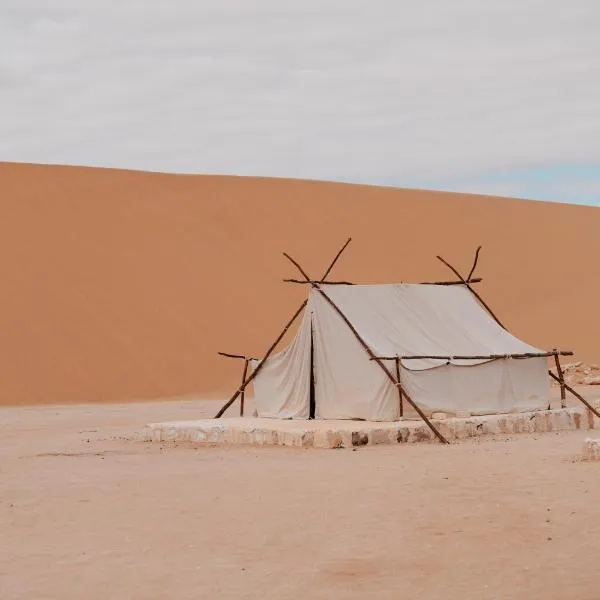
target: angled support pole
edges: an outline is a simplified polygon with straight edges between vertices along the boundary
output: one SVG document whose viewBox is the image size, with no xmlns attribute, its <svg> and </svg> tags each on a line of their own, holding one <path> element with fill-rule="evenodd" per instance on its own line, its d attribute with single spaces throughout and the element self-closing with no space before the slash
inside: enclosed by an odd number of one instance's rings
<svg viewBox="0 0 600 600">
<path fill-rule="evenodd" d="M 308 301 L 306 298 L 297 310 L 287 323 L 282 331 L 273 344 L 269 348 L 254 370 L 244 380 L 239 388 L 217 413 L 214 418 L 220 418 L 226 411 L 244 391 L 260 371 L 265 363 L 289 329 L 307 305 Z M 349 237 L 346 242 L 338 252 L 332 261 L 321 279 L 326 279 L 342 254 L 351 241 Z"/>
<path fill-rule="evenodd" d="M 555 355 L 554 355 L 557 372 L 560 381 L 561 399 L 561 408 L 566 408 L 566 391 L 565 384 L 564 375 L 560 361 L 558 351 L 557 353 L 555 348 Z"/>
<path fill-rule="evenodd" d="M 566 383 L 563 383 L 565 389 L 582 402 L 596 417 L 600 418 L 600 412 L 596 409 L 586 400 L 582 396 Z M 561 383 L 560 379 L 550 370 L 548 372 L 551 377 L 552 378 L 559 383 Z"/>
<path fill-rule="evenodd" d="M 369 357 L 375 361 L 383 371 L 393 385 L 399 389 L 409 403 L 415 410 L 439 440 L 445 444 L 450 443 L 433 424 L 402 387 L 400 383 L 392 374 L 380 358 L 376 356 L 366 342 L 341 310 L 317 283 L 312 283 L 312 287 L 319 292 L 322 296 L 346 324 Z M 305 272 L 299 264 L 287 254 L 284 254 L 300 271 L 308 282 L 310 278 Z"/>
<path fill-rule="evenodd" d="M 482 247 L 480 245 L 476 252 L 475 260 L 470 273 L 466 279 L 451 265 L 440 256 L 438 254 L 437 259 L 447 266 L 472 293 L 497 323 L 501 327 L 506 330 L 507 329 L 497 317 L 488 305 L 470 284 L 471 277 L 476 267 L 478 261 L 479 253 Z"/>
</svg>

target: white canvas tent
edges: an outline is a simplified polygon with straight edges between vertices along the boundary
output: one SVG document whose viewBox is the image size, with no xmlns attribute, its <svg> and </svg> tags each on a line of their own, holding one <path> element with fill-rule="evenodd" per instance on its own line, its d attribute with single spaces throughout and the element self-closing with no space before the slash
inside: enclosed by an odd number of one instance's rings
<svg viewBox="0 0 600 600">
<path fill-rule="evenodd" d="M 259 416 L 292 419 L 361 419 L 387 421 L 419 415 L 442 443 L 449 443 L 429 417 L 435 412 L 483 414 L 549 409 L 549 377 L 561 385 L 561 407 L 565 408 L 567 390 L 600 418 L 600 413 L 565 381 L 559 357 L 574 355 L 571 351 L 541 351 L 516 338 L 508 331 L 473 287 L 481 278 L 473 277 L 481 248 L 477 249 L 472 267 L 465 278 L 441 256 L 436 257 L 453 272 L 457 279 L 418 284 L 364 285 L 328 281 L 327 277 L 352 239 L 348 239 L 338 252 L 320 280 L 312 280 L 296 261 L 284 253 L 302 274 L 303 280 L 287 279 L 283 281 L 310 285 L 312 290 L 259 361 L 244 355 L 218 352 L 223 356 L 244 360 L 242 384 L 214 417 L 219 418 L 240 397 L 240 416 L 244 416 L 245 389 L 253 380 Z M 302 322 L 292 342 L 278 354 L 274 352 L 295 320 L 303 314 Z M 554 357 L 557 374 L 553 373 L 546 364 L 547 357 Z"/>
<path fill-rule="evenodd" d="M 401 386 L 424 413 L 467 411 L 473 414 L 485 414 L 542 409 L 547 406 L 549 394 L 548 369 L 544 352 L 523 342 L 498 325 L 484 310 L 466 287 L 411 284 L 383 285 L 321 285 L 311 289 L 301 325 L 293 341 L 283 350 L 267 359 L 254 380 L 255 398 L 259 416 L 294 419 L 362 419 L 378 421 L 391 421 L 400 418 L 400 402 L 397 388 L 377 362 L 370 359 L 354 333 L 327 298 L 333 302 L 376 356 L 388 358 L 382 361 L 391 373 L 396 373 L 394 357 L 398 356 Z M 496 355 L 543 355 L 526 358 L 491 358 Z M 418 416 L 409 405 L 404 404 L 404 416 Z M 255 369 L 259 361 L 250 361 Z"/>
</svg>

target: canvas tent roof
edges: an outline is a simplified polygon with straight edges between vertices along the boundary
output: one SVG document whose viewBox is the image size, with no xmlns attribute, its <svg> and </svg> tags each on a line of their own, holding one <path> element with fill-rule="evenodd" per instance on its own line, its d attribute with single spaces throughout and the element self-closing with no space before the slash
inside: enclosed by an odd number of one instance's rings
<svg viewBox="0 0 600 600">
<path fill-rule="evenodd" d="M 404 356 L 478 356 L 538 353 L 542 351 L 518 339 L 502 328 L 488 315 L 466 287 L 410 284 L 372 285 L 322 285 L 311 289 L 304 317 L 294 340 L 284 350 L 268 358 L 255 380 L 255 393 L 259 415 L 283 418 L 308 418 L 310 413 L 311 385 L 311 369 L 314 374 L 315 417 L 320 418 L 360 418 L 372 420 L 393 420 L 399 417 L 398 391 L 376 363 L 371 361 L 347 325 L 326 299 L 330 299 L 347 318 L 376 356 Z M 541 357 L 526 360 L 504 359 L 401 359 L 401 384 L 424 412 L 468 410 L 473 413 L 489 413 L 542 408 L 547 401 L 549 388 L 546 359 Z M 395 362 L 387 360 L 391 371 Z"/>
</svg>

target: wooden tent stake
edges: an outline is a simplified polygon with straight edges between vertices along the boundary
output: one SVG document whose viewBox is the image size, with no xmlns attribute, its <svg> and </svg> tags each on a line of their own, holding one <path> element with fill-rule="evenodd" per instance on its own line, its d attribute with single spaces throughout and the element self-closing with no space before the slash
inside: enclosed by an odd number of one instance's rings
<svg viewBox="0 0 600 600">
<path fill-rule="evenodd" d="M 557 371 L 560 382 L 561 398 L 561 408 L 566 408 L 566 392 L 565 387 L 564 374 L 560 363 L 559 356 L 558 352 L 555 352 L 554 357 Z"/>
<path fill-rule="evenodd" d="M 283 338 L 291 326 L 302 312 L 308 303 L 308 299 L 306 299 L 290 319 L 280 334 L 262 358 L 259 363 L 249 376 L 247 376 L 240 387 L 218 412 L 214 418 L 220 418 L 258 374 L 269 357 Z M 342 253 L 351 241 L 350 237 L 346 242 L 333 259 L 322 278 L 323 280 L 328 276 L 340 257 Z"/>
<path fill-rule="evenodd" d="M 397 386 L 399 395 L 399 407 L 400 417 L 403 417 L 403 393 L 401 385 Z M 396 377 L 399 384 L 400 384 L 400 358 L 397 356 L 395 357 Z"/>
<path fill-rule="evenodd" d="M 568 391 L 578 399 L 596 416 L 600 419 L 600 413 L 587 401 L 577 392 L 571 387 L 568 384 L 564 383 L 564 388 Z M 560 383 L 560 379 L 549 369 L 549 375 L 555 380 Z"/>
</svg>

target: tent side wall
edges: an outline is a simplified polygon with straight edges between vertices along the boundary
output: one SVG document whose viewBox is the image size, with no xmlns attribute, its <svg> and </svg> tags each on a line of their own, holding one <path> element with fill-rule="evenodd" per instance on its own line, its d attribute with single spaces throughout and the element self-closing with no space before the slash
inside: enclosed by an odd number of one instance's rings
<svg viewBox="0 0 600 600">
<path fill-rule="evenodd" d="M 550 391 L 547 362 L 545 358 L 530 358 L 528 359 L 500 359 L 472 366 L 445 365 L 432 369 L 416 371 L 401 368 L 401 383 L 406 390 L 428 416 L 437 411 L 454 414 L 458 411 L 466 411 L 472 414 L 492 414 L 546 409 Z"/>
<path fill-rule="evenodd" d="M 311 316 L 307 306 L 304 313 L 301 324 L 295 337 L 289 345 L 280 352 L 272 356 L 267 360 L 254 380 L 254 395 L 258 416 L 285 419 L 309 419 L 310 406 L 311 348 Z M 252 361 L 251 367 L 255 369 L 259 361 Z"/>
</svg>

